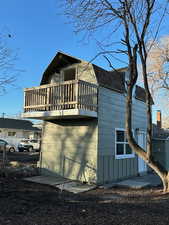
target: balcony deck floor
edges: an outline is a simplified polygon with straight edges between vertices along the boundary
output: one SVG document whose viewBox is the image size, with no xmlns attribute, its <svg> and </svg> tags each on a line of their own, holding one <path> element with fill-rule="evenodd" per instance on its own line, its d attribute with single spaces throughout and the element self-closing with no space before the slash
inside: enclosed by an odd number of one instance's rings
<svg viewBox="0 0 169 225">
<path fill-rule="evenodd" d="M 97 112 L 93 111 L 78 109 L 71 109 L 67 110 L 63 110 L 47 111 L 38 111 L 22 113 L 22 117 L 24 118 L 37 119 L 43 120 L 52 119 L 61 119 L 79 118 L 83 118 L 90 117 L 97 118 Z"/>
</svg>

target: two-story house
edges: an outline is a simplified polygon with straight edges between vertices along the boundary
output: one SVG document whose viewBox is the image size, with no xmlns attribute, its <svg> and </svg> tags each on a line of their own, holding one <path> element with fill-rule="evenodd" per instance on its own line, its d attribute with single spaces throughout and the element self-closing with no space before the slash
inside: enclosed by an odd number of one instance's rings
<svg viewBox="0 0 169 225">
<path fill-rule="evenodd" d="M 125 129 L 125 107 L 126 93 L 125 80 L 127 76 L 126 70 L 111 71 L 107 71 L 93 64 L 60 52 L 58 52 L 43 74 L 40 86 L 25 89 L 25 97 L 23 118 L 39 119 L 44 121 L 43 130 L 41 159 L 40 164 L 42 169 L 42 173 L 46 174 L 59 175 L 72 179 L 96 183 L 100 184 L 114 181 L 137 175 L 139 173 L 144 173 L 148 170 L 143 160 L 138 157 L 130 148 L 126 138 Z M 145 93 L 143 88 L 136 86 L 133 96 L 133 132 L 138 142 L 141 146 L 145 147 L 146 133 L 147 123 L 146 114 Z"/>
</svg>

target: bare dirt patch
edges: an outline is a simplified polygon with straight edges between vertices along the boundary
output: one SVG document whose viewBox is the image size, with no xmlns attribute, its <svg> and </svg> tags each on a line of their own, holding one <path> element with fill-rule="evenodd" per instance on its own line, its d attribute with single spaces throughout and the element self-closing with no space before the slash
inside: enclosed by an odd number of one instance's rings
<svg viewBox="0 0 169 225">
<path fill-rule="evenodd" d="M 140 224 L 154 225 L 169 224 L 169 194 L 163 195 L 159 188 L 136 190 L 124 189 L 126 188 L 98 189 L 81 194 L 72 194 L 49 186 L 23 181 L 21 176 L 16 176 L 13 174 L 6 177 L 0 177 L 0 224 L 3 225 L 55 225 L 55 224 L 62 225 L 79 225 L 77 224 L 85 225 L 89 224 L 94 225 L 125 224 L 127 225 Z"/>
</svg>

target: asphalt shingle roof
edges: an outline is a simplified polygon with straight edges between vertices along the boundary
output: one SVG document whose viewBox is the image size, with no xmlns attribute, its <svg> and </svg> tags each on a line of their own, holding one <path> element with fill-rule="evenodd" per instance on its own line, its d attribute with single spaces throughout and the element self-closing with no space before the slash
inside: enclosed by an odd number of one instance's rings
<svg viewBox="0 0 169 225">
<path fill-rule="evenodd" d="M 0 128 L 4 128 L 17 129 L 27 130 L 34 131 L 39 131 L 39 129 L 35 127 L 33 127 L 33 123 L 31 121 L 25 120 L 16 119 L 6 118 L 0 118 Z"/>
<path fill-rule="evenodd" d="M 124 93 L 126 92 L 125 87 L 125 71 L 124 69 L 116 71 L 107 71 L 100 67 L 93 64 L 92 63 L 96 76 L 96 77 L 98 84 L 106 88 L 114 90 L 118 92 Z M 49 64 L 42 77 L 41 84 L 39 85 L 47 84 L 49 81 L 49 76 L 55 72 L 59 72 L 62 67 L 70 65 L 81 62 L 81 60 L 74 57 L 61 52 L 58 52 L 50 64 Z M 142 88 L 136 85 L 136 91 L 135 96 L 137 99 L 142 101 L 145 102 L 145 92 L 144 88 Z"/>
</svg>

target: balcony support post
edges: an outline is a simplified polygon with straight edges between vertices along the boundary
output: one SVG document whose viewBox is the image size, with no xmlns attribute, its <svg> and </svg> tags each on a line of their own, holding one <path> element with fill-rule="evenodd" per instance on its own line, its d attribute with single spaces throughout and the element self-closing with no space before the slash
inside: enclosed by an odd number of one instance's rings
<svg viewBox="0 0 169 225">
<path fill-rule="evenodd" d="M 77 108 L 78 110 L 79 106 L 79 95 L 78 97 L 79 93 L 79 89 L 78 84 L 79 86 L 78 79 L 77 82 L 75 84 L 75 97 L 76 101 L 75 108 Z"/>
<path fill-rule="evenodd" d="M 46 102 L 47 105 L 46 110 L 49 111 L 50 109 L 49 105 L 50 103 L 50 87 L 47 88 Z"/>
</svg>

